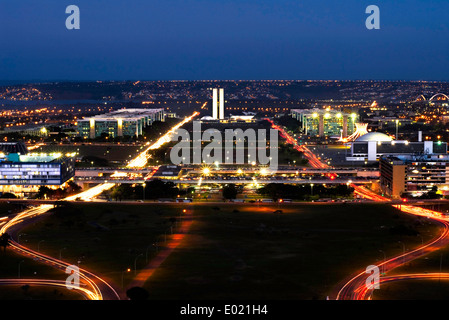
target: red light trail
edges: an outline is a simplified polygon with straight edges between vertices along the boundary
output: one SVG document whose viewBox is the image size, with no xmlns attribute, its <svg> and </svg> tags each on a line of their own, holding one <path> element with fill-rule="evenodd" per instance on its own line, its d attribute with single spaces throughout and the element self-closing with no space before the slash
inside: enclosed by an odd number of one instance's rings
<svg viewBox="0 0 449 320">
<path fill-rule="evenodd" d="M 101 300 L 105 299 L 112 300 L 120 299 L 120 297 L 113 287 L 100 277 L 84 269 L 79 268 L 79 275 L 80 279 L 87 288 L 76 289 L 86 297 L 93 300 Z M 148 158 L 147 151 L 158 148 L 170 140 L 174 132 L 180 127 L 200 114 L 195 111 L 191 116 L 186 118 L 175 126 L 171 128 L 168 132 L 129 163 L 127 167 L 132 167 L 143 168 L 147 163 Z M 37 252 L 19 244 L 11 238 L 10 245 L 13 250 L 22 255 L 27 256 L 50 265 L 57 268 L 65 270 L 70 264 L 55 258 Z M 8 229 L 30 218 L 47 213 L 53 206 L 51 205 L 42 205 L 35 208 L 24 211 L 20 213 L 9 221 L 1 222 L 0 234 L 6 233 Z M 110 183 L 104 183 L 76 195 L 65 198 L 64 201 L 72 201 L 80 198 L 86 201 L 90 201 L 105 190 L 112 188 L 116 184 Z M 43 285 L 61 286 L 60 281 L 41 279 L 34 282 Z M 23 283 L 20 281 L 15 281 L 11 279 L 2 279 L 0 284 L 15 283 Z M 157 171 L 157 167 L 147 178 L 148 179 Z M 174 245 L 180 242 L 171 242 L 170 245 Z"/>
<path fill-rule="evenodd" d="M 433 252 L 441 249 L 449 245 L 449 220 L 442 217 L 441 213 L 432 210 L 401 204 L 392 206 L 404 212 L 415 215 L 424 216 L 435 221 L 443 227 L 443 231 L 439 236 L 428 243 L 411 251 L 389 259 L 377 265 L 385 273 L 394 269 L 406 263 Z M 371 299 L 373 289 L 367 287 L 366 280 L 369 275 L 364 270 L 357 274 L 348 281 L 342 285 L 336 296 L 336 300 L 362 300 Z M 287 133 L 284 129 L 277 125 L 271 119 L 265 119 L 271 123 L 273 129 L 279 130 L 281 136 L 298 151 L 303 152 L 312 167 L 325 169 L 330 167 L 322 162 L 306 147 L 298 144 L 296 140 Z M 394 281 L 418 279 L 444 279 L 449 280 L 449 273 L 435 273 L 431 274 L 412 274 L 387 277 L 384 276 L 380 278 L 380 283 L 392 282 Z M 354 189 L 354 193 L 364 198 L 379 202 L 390 202 L 391 200 L 376 193 L 364 187 L 351 184 Z M 336 176 L 330 176 L 331 179 Z"/>
<path fill-rule="evenodd" d="M 384 273 L 388 272 L 404 264 L 441 249 L 449 245 L 449 222 L 447 218 L 443 218 L 441 213 L 431 210 L 409 205 L 398 204 L 400 205 L 392 205 L 397 209 L 410 214 L 426 217 L 440 224 L 443 228 L 442 232 L 439 236 L 428 243 L 408 252 L 389 259 L 377 265 L 380 268 L 382 268 Z M 367 274 L 363 271 L 354 276 L 341 287 L 336 296 L 336 300 L 362 300 L 371 299 L 373 289 L 368 288 L 366 285 Z M 380 277 L 380 284 L 388 282 L 406 280 L 433 279 L 449 279 L 449 273 L 435 273 L 431 274 L 413 274 L 385 277 Z M 374 201 L 390 201 L 389 199 L 381 196 L 363 187 L 353 185 L 355 193 Z"/>
<path fill-rule="evenodd" d="M 275 129 L 279 131 L 281 136 L 285 139 L 287 143 L 292 144 L 294 149 L 298 151 L 303 153 L 305 157 L 309 160 L 309 164 L 314 168 L 323 169 L 327 169 L 331 167 L 326 164 L 321 162 L 314 153 L 310 151 L 307 147 L 303 145 L 299 145 L 296 140 L 287 133 L 283 128 L 278 125 L 277 125 L 270 119 L 264 119 L 271 123 L 273 129 Z"/>
</svg>

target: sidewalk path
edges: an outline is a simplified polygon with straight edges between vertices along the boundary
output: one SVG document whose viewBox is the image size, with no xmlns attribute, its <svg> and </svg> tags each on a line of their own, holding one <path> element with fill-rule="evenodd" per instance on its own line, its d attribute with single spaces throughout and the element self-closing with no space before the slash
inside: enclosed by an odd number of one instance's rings
<svg viewBox="0 0 449 320">
<path fill-rule="evenodd" d="M 180 228 L 168 239 L 165 245 L 153 259 L 149 262 L 147 266 L 142 269 L 136 276 L 132 282 L 128 286 L 128 288 L 136 287 L 142 287 L 147 280 L 151 277 L 154 272 L 166 259 L 178 246 L 184 238 L 188 232 L 193 222 L 193 210 L 191 206 L 187 211 L 183 217 Z"/>
</svg>

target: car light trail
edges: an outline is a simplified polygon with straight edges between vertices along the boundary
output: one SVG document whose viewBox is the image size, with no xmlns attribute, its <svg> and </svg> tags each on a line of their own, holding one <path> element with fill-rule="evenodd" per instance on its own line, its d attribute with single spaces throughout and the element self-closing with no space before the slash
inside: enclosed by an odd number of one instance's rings
<svg viewBox="0 0 449 320">
<path fill-rule="evenodd" d="M 66 288 L 66 284 L 65 281 L 52 280 L 44 279 L 0 279 L 0 285 L 26 285 L 47 286 L 61 287 Z M 74 288 L 74 290 L 79 291 L 82 295 L 91 300 L 95 300 L 95 294 L 91 291 L 87 289 L 80 286 L 79 288 Z"/>
<path fill-rule="evenodd" d="M 287 133 L 283 128 L 278 125 L 277 125 L 270 119 L 264 119 L 270 122 L 272 126 L 272 128 L 279 131 L 281 136 L 288 142 L 286 143 L 292 144 L 294 149 L 298 151 L 303 153 L 305 157 L 309 160 L 310 165 L 315 168 L 325 169 L 330 168 L 330 166 L 320 161 L 313 152 L 310 151 L 307 147 L 303 145 L 299 145 L 296 140 Z"/>
<path fill-rule="evenodd" d="M 449 244 L 449 219 L 443 218 L 441 213 L 431 210 L 409 205 L 399 204 L 400 205 L 392 205 L 399 210 L 410 214 L 427 217 L 437 222 L 443 226 L 443 231 L 440 236 L 434 239 L 430 242 L 416 249 L 385 261 L 377 266 L 383 268 L 384 273 L 422 256 L 443 248 Z M 349 299 L 358 300 L 370 299 L 372 291 L 366 284 L 367 275 L 364 270 L 345 283 L 338 292 L 336 296 L 337 300 Z M 307 158 L 312 167 L 317 168 L 329 168 L 329 166 L 321 162 L 307 147 L 298 145 L 297 141 L 287 133 L 284 129 L 277 125 L 270 119 L 265 119 L 271 122 L 273 128 L 279 131 L 281 136 L 298 151 L 302 152 Z M 402 275 L 400 276 L 381 278 L 381 282 L 386 281 L 396 281 L 410 279 L 434 279 L 437 277 L 449 280 L 449 274 L 438 274 L 429 275 L 419 274 Z M 379 202 L 390 202 L 391 200 L 376 193 L 364 187 L 351 184 L 354 189 L 354 193 L 364 198 Z"/>
<path fill-rule="evenodd" d="M 99 185 L 98 185 L 78 194 L 68 197 L 67 197 L 62 200 L 67 201 L 74 201 L 78 199 L 78 198 L 83 201 L 90 201 L 92 200 L 103 192 L 112 188 L 115 184 L 113 183 L 104 183 Z"/>
<path fill-rule="evenodd" d="M 99 282 L 103 288 L 108 290 L 109 298 L 120 299 L 118 293 L 103 279 L 80 267 L 79 272 L 80 279 L 91 289 L 81 289 L 84 295 L 90 299 L 95 300 L 101 300 L 105 297 L 96 282 Z M 195 111 L 190 117 L 187 117 L 182 121 L 170 129 L 168 132 L 135 158 L 128 163 L 128 167 L 139 168 L 144 167 L 147 163 L 148 158 L 147 153 L 150 150 L 158 149 L 164 144 L 170 141 L 172 136 L 181 126 L 190 121 L 200 113 Z M 23 211 L 7 222 L 5 217 L 1 218 L 1 224 L 0 234 L 6 233 L 9 228 L 27 219 L 43 214 L 47 213 L 49 209 L 53 208 L 53 205 L 40 205 L 38 207 Z M 11 248 L 23 255 L 28 256 L 64 270 L 71 264 L 45 255 L 25 247 L 10 239 Z M 64 198 L 63 201 L 74 201 L 78 199 L 84 201 L 90 201 L 106 190 L 113 187 L 116 183 L 103 183 L 88 190 L 75 195 Z M 42 285 L 50 285 L 57 286 L 62 285 L 60 281 L 42 279 L 33 281 Z M 4 284 L 13 281 L 8 279 L 1 280 Z M 156 172 L 154 169 L 150 176 Z"/>
<path fill-rule="evenodd" d="M 408 252 L 389 259 L 377 265 L 378 267 L 383 269 L 384 273 L 392 270 L 404 264 L 435 251 L 439 250 L 449 245 L 449 219 L 443 217 L 441 213 L 431 210 L 409 205 L 399 204 L 393 206 L 399 210 L 414 215 L 426 217 L 440 224 L 443 228 L 442 233 L 437 237 L 428 243 Z M 354 300 L 360 300 L 371 299 L 373 290 L 367 287 L 365 282 L 368 276 L 364 271 L 359 273 L 343 285 L 336 295 L 336 300 L 343 300 L 347 299 Z M 386 282 L 427 278 L 435 279 L 437 276 L 442 278 L 449 279 L 449 274 L 438 274 L 429 275 L 419 274 L 414 274 L 386 277 L 380 277 L 380 282 Z M 353 185 L 355 192 L 360 195 L 371 200 L 378 201 L 390 201 L 389 199 L 381 196 L 363 187 Z"/>
<path fill-rule="evenodd" d="M 191 116 L 187 117 L 182 121 L 173 127 L 165 134 L 136 157 L 127 164 L 127 167 L 132 168 L 139 168 L 143 167 L 147 164 L 149 156 L 147 155 L 148 151 L 157 149 L 161 147 L 162 145 L 171 141 L 173 135 L 180 127 L 189 122 L 201 113 L 195 111 Z"/>
</svg>

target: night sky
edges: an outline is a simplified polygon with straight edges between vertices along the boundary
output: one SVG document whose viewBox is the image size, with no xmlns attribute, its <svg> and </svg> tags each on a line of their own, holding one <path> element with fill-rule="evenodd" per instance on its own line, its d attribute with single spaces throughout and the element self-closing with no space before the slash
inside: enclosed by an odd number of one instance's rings
<svg viewBox="0 0 449 320">
<path fill-rule="evenodd" d="M 0 80 L 120 80 L 281 79 L 330 79 L 449 80 L 449 1 L 401 0 L 338 0 L 219 0 L 157 0 L 0 0 Z M 81 13 L 81 30 L 66 30 L 66 7 L 72 4 L 79 6 Z M 366 30 L 366 7 L 372 4 L 380 7 L 381 30 Z"/>
</svg>

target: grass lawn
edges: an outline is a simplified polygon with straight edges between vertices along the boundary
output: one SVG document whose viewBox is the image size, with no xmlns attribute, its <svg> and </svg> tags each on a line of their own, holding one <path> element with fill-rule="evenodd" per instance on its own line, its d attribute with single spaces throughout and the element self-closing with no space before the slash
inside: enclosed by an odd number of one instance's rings
<svg viewBox="0 0 449 320">
<path fill-rule="evenodd" d="M 398 299 L 418 300 L 427 299 L 447 299 L 449 296 L 449 282 L 446 280 L 437 281 L 439 280 L 405 280 L 381 285 L 380 289 L 375 292 L 374 299 L 387 299 L 391 300 Z M 449 273 L 449 248 L 444 248 L 412 262 L 394 270 L 389 275 L 416 273 L 439 273 L 441 268 L 441 272 L 445 273 Z M 443 212 L 449 211 L 449 205 L 443 204 L 438 205 L 427 205 L 422 207 Z"/>
<path fill-rule="evenodd" d="M 6 285 L 8 286 L 0 286 L 0 300 L 5 301 L 10 300 L 84 300 L 83 296 L 73 291 L 63 288 L 59 288 L 47 286 L 38 286 L 32 285 L 27 288 L 20 286 Z"/>
<path fill-rule="evenodd" d="M 388 205 L 359 203 L 349 204 L 286 204 L 282 205 L 230 204 L 217 206 L 205 203 L 192 205 L 194 221 L 189 234 L 182 243 L 168 258 L 145 285 L 152 299 L 324 299 L 331 289 L 343 279 L 354 273 L 383 260 L 382 249 L 389 257 L 401 253 L 403 249 L 400 240 L 410 249 L 421 244 L 421 236 L 408 236 L 401 233 L 399 226 L 418 231 L 425 241 L 437 235 L 439 228 L 426 219 L 405 214 Z M 123 273 L 125 287 L 132 279 L 134 272 L 121 273 L 128 268 L 134 269 L 134 262 L 138 269 L 144 266 L 147 252 L 150 258 L 155 254 L 152 244 L 162 239 L 164 234 L 185 205 L 173 204 L 126 205 L 114 203 L 86 203 L 73 205 L 67 209 L 51 214 L 22 230 L 31 248 L 36 248 L 39 240 L 42 252 L 57 257 L 61 254 L 63 260 L 73 263 L 81 261 L 80 265 L 120 285 Z M 281 214 L 272 213 L 278 209 L 282 210 Z"/>
<path fill-rule="evenodd" d="M 67 276 L 62 270 L 56 269 L 23 256 L 17 254 L 8 247 L 5 252 L 1 247 L 0 256 L 0 277 L 3 279 L 18 279 L 20 275 L 20 279 L 51 279 L 64 281 Z M 32 299 L 43 300 L 55 300 L 68 299 L 73 300 L 84 299 L 84 297 L 77 293 L 64 288 L 59 288 L 30 285 L 28 290 L 23 290 L 21 285 L 0 285 L 0 300 L 28 300 Z"/>
<path fill-rule="evenodd" d="M 436 280 L 413 280 L 401 281 L 393 283 L 381 284 L 380 289 L 375 291 L 373 297 L 374 300 L 447 300 L 449 296 L 449 282 L 447 281 L 435 279 Z"/>
<path fill-rule="evenodd" d="M 365 204 L 327 205 L 302 205 L 296 204 L 282 206 L 283 214 L 273 214 L 277 206 L 238 205 L 222 206 L 218 210 L 208 206 L 196 207 L 195 212 L 196 221 L 184 244 L 175 251 L 155 273 L 146 286 L 152 299 L 324 299 L 329 292 L 338 282 L 357 271 L 364 270 L 368 265 L 382 261 L 384 256 L 379 250 L 385 251 L 388 257 L 402 252 L 402 246 L 398 241 L 403 241 L 408 249 L 422 244 L 419 236 L 406 236 L 393 233 L 390 229 L 400 225 L 404 225 L 419 231 L 425 240 L 432 238 L 439 228 L 424 219 L 404 214 L 387 205 Z"/>
<path fill-rule="evenodd" d="M 160 205 L 146 206 L 142 205 L 132 206 L 115 203 L 88 203 L 71 205 L 67 208 L 61 208 L 36 222 L 27 226 L 20 231 L 25 234 L 21 239 L 26 240 L 30 248 L 37 249 L 39 241 L 40 251 L 48 255 L 58 258 L 76 265 L 80 261 L 80 267 L 85 268 L 114 282 L 120 287 L 122 280 L 122 274 L 124 284 L 131 280 L 134 273 L 134 266 L 138 269 L 144 266 L 146 258 L 151 259 L 156 253 L 153 243 L 164 240 L 164 234 L 172 224 L 171 218 L 175 218 L 182 210 L 179 204 L 172 207 Z M 123 273 L 129 267 L 132 271 Z"/>
</svg>

